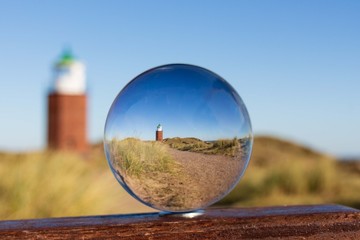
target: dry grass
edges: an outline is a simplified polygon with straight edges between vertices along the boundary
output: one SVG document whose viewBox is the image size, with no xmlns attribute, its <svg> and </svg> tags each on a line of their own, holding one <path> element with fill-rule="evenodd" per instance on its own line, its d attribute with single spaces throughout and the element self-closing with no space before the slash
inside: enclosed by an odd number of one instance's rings
<svg viewBox="0 0 360 240">
<path fill-rule="evenodd" d="M 351 170 L 342 163 L 337 162 L 334 158 L 317 153 L 309 149 L 298 145 L 268 137 L 257 137 L 255 141 L 254 149 L 252 159 L 243 179 L 231 193 L 218 204 L 223 205 L 247 206 L 262 205 L 305 204 L 335 203 L 344 204 L 354 207 L 360 208 L 360 173 Z"/>
<path fill-rule="evenodd" d="M 146 211 L 150 210 L 130 198 L 116 181 L 110 172 L 102 153 L 93 155 L 93 159 L 84 160 L 81 156 L 69 153 L 45 152 L 34 153 L 18 154 L 0 153 L 0 219 L 40 218 L 49 217 L 103 214 L 107 214 L 119 212 L 131 212 L 139 209 Z"/>
<path fill-rule="evenodd" d="M 164 143 L 168 144 L 172 148 L 183 151 L 187 151 L 206 154 L 219 155 L 234 156 L 239 149 L 242 141 L 236 138 L 230 139 L 221 139 L 214 141 L 208 142 L 195 138 L 181 138 L 175 137 L 177 138 L 169 138 L 164 140 Z"/>
<path fill-rule="evenodd" d="M 181 166 L 168 151 L 169 147 L 161 142 L 151 141 L 143 141 L 133 138 L 129 138 L 122 140 L 113 139 L 108 145 L 112 159 L 113 168 L 116 173 L 136 195 L 144 201 L 158 209 L 164 209 L 165 206 L 169 209 L 178 210 L 187 203 L 187 197 L 183 190 L 183 186 L 178 186 L 178 182 L 186 178 Z"/>
<path fill-rule="evenodd" d="M 150 204 L 158 209 L 176 211 L 186 211 L 208 205 L 210 204 L 232 186 L 240 173 L 240 169 L 243 165 L 239 159 L 235 160 L 231 157 L 223 154 L 219 155 L 213 155 L 200 153 L 199 149 L 207 143 L 191 138 L 184 139 L 176 138 L 178 144 L 181 140 L 181 143 L 188 151 L 182 151 L 169 147 L 169 145 L 161 142 L 149 141 L 142 141 L 138 139 L 129 138 L 122 140 L 112 140 L 108 145 L 112 159 L 113 168 L 119 179 L 132 189 L 133 193 L 141 199 Z M 228 150 L 239 146 L 238 140 L 233 140 L 224 140 L 215 143 L 211 143 L 211 146 L 217 145 L 214 149 Z M 221 175 L 221 179 L 216 179 Z"/>
<path fill-rule="evenodd" d="M 110 142 L 109 146 L 111 154 L 113 157 L 113 163 L 124 175 L 128 175 L 132 176 L 134 175 L 138 176 L 150 174 L 154 172 L 164 172 L 168 173 L 173 171 L 176 167 L 175 161 L 167 151 L 166 146 L 160 142 L 152 141 L 145 142 L 138 139 L 132 138 L 128 138 L 123 140 L 118 140 L 114 139 Z"/>
<path fill-rule="evenodd" d="M 200 177 L 194 179 L 194 175 L 199 172 L 204 174 L 206 169 L 202 168 L 199 170 L 196 166 L 203 164 L 207 161 L 199 161 L 199 155 L 203 156 L 204 154 L 179 151 L 171 148 L 166 144 L 160 142 L 150 141 L 142 141 L 138 139 L 129 138 L 122 140 L 113 140 L 108 144 L 113 161 L 114 170 L 121 180 L 127 184 L 138 197 L 158 209 L 170 209 L 174 211 L 188 210 L 202 205 L 202 200 L 213 193 L 208 188 L 200 187 L 199 183 Z M 214 175 L 209 175 L 202 184 L 210 185 L 209 181 Z M 183 156 L 184 152 L 188 155 Z M 209 160 L 207 158 L 202 160 Z"/>
<path fill-rule="evenodd" d="M 44 152 L 18 154 L 0 153 L 0 219 L 12 219 L 88 215 L 152 211 L 133 199 L 122 189 L 113 176 L 106 163 L 101 144 L 84 160 L 81 156 L 68 153 Z M 360 208 L 360 172 L 357 163 L 338 163 L 331 157 L 320 154 L 298 145 L 268 137 L 255 138 L 252 159 L 244 177 L 237 186 L 220 204 L 227 206 L 258 206 L 286 204 L 338 203 Z"/>
</svg>

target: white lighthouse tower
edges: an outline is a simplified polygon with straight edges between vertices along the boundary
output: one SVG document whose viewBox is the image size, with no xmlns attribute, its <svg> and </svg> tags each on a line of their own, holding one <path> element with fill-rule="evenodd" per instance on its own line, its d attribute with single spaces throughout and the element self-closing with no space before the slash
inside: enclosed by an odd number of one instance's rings
<svg viewBox="0 0 360 240">
<path fill-rule="evenodd" d="M 56 150 L 67 150 L 79 152 L 85 152 L 88 146 L 87 139 L 87 134 L 86 130 L 87 126 L 87 102 L 85 77 L 85 68 L 84 64 L 74 58 L 70 51 L 64 51 L 61 57 L 56 63 L 54 67 L 55 75 L 52 84 L 51 90 L 48 96 L 48 148 Z"/>
<path fill-rule="evenodd" d="M 60 94 L 73 95 L 81 95 L 85 93 L 86 89 L 85 79 L 86 77 L 85 72 L 85 68 L 84 64 L 79 61 L 75 59 L 69 50 L 63 52 L 61 59 L 55 64 L 55 72 L 54 91 Z"/>
</svg>

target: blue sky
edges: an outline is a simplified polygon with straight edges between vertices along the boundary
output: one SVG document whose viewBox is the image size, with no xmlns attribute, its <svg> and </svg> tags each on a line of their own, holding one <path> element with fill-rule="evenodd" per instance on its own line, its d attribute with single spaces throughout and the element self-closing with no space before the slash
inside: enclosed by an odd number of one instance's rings
<svg viewBox="0 0 360 240">
<path fill-rule="evenodd" d="M 360 155 L 360 95 L 360 1 L 285 1 L 177 1 L 18 1 L 0 1 L 0 149 L 13 151 L 40 149 L 45 146 L 46 127 L 46 91 L 51 83 L 51 67 L 65 46 L 71 46 L 74 52 L 87 66 L 90 105 L 89 110 L 89 133 L 92 141 L 101 140 L 107 112 L 117 93 L 133 78 L 149 68 L 169 63 L 186 63 L 198 65 L 214 71 L 227 80 L 238 92 L 247 106 L 255 134 L 272 134 L 302 143 L 318 150 L 341 156 Z"/>
<path fill-rule="evenodd" d="M 217 75 L 199 67 L 181 64 L 160 66 L 137 77 L 118 95 L 112 106 L 106 121 L 105 136 L 107 141 L 111 141 L 114 137 L 120 139 L 135 137 L 144 140 L 155 140 L 155 128 L 159 123 L 162 125 L 164 138 L 185 137 L 193 137 L 208 141 L 222 139 L 244 138 L 251 135 L 251 127 L 248 114 L 240 98 L 231 86 Z"/>
</svg>

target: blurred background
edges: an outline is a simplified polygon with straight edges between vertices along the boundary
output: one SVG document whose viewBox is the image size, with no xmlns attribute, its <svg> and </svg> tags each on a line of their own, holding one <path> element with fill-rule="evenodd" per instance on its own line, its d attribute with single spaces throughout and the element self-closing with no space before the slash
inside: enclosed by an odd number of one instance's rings
<svg viewBox="0 0 360 240">
<path fill-rule="evenodd" d="M 149 68 L 168 63 L 187 63 L 202 66 L 215 72 L 228 81 L 238 92 L 247 106 L 252 121 L 255 138 L 252 158 L 242 182 L 216 206 L 255 206 L 297 204 L 337 203 L 360 208 L 360 97 L 358 93 L 360 88 L 360 1 L 287 1 L 283 0 L 263 1 L 183 1 L 179 2 L 159 1 L 74 1 L 48 2 L 31 0 L 27 1 L 0 1 L 0 219 L 15 219 L 153 211 L 130 197 L 116 181 L 107 165 L 101 143 L 106 116 L 112 102 L 120 90 L 132 79 Z"/>
</svg>

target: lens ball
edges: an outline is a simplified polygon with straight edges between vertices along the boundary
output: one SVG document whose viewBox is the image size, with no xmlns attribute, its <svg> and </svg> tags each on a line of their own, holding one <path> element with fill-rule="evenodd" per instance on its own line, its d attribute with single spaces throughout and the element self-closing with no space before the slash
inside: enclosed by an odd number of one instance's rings
<svg viewBox="0 0 360 240">
<path fill-rule="evenodd" d="M 129 194 L 148 206 L 159 210 L 173 212 L 186 212 L 204 208 L 220 200 L 236 186 L 247 167 L 251 154 L 253 138 L 249 116 L 246 108 L 241 98 L 231 85 L 218 75 L 206 69 L 196 66 L 184 64 L 170 64 L 151 69 L 139 75 L 125 86 L 116 97 L 109 111 L 105 125 L 104 146 L 107 159 L 110 167 L 116 178 Z"/>
</svg>

